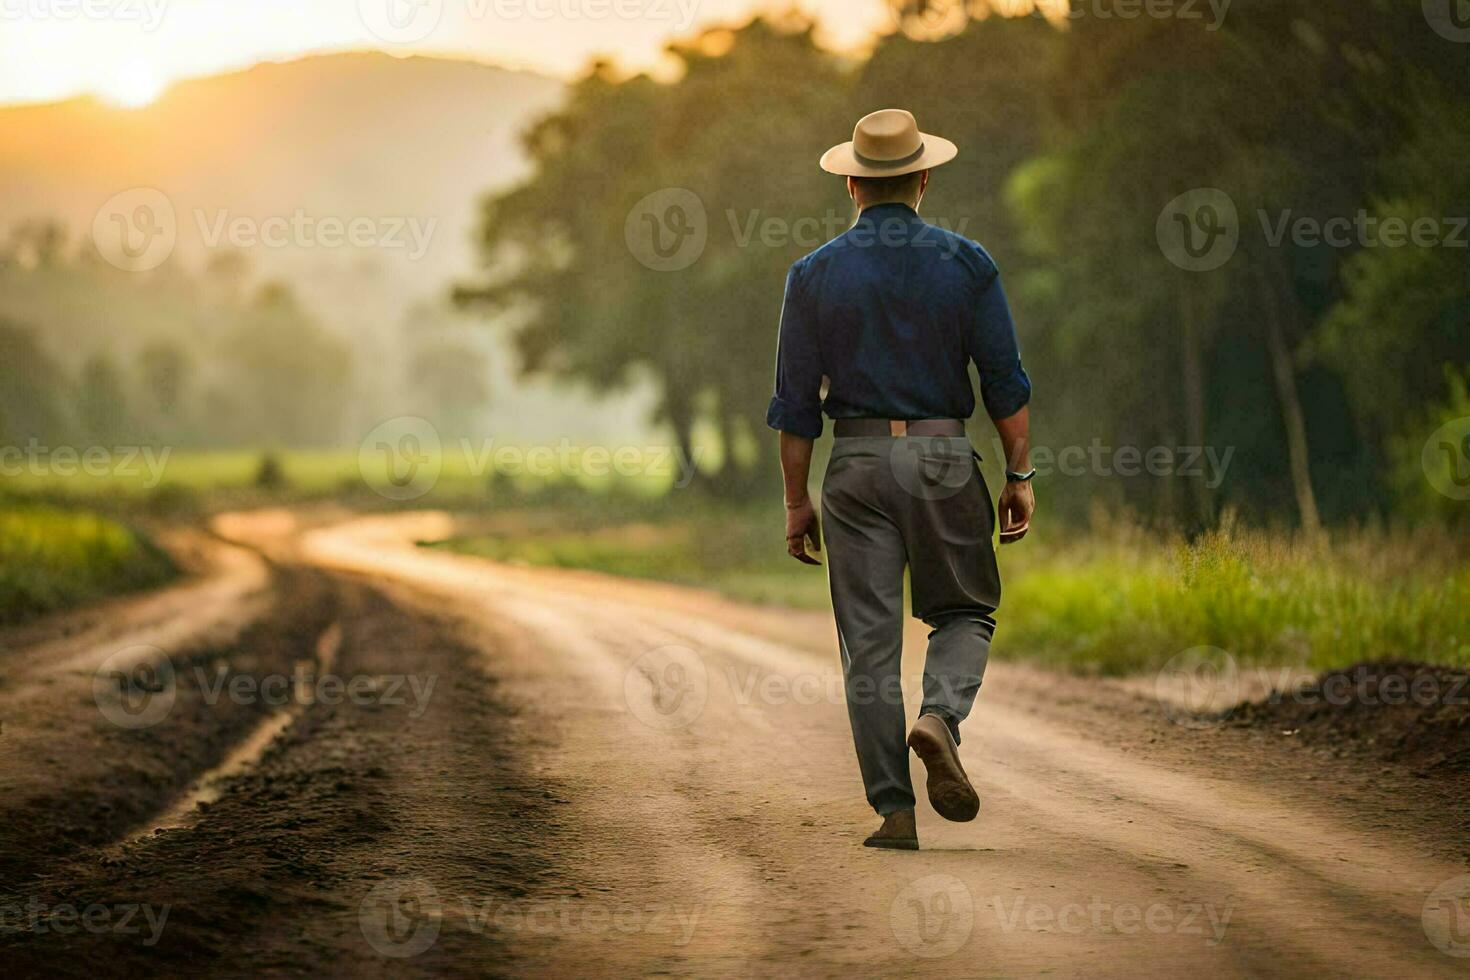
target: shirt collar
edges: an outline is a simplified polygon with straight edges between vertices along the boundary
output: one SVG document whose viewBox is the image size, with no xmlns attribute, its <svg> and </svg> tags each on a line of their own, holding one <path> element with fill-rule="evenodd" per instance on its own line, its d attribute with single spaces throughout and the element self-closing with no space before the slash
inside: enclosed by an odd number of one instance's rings
<svg viewBox="0 0 1470 980">
<path fill-rule="evenodd" d="M 873 221 L 892 216 L 905 216 L 918 217 L 917 211 L 910 205 L 899 202 L 884 202 L 864 207 L 860 213 L 858 221 L 866 220 Z"/>
</svg>

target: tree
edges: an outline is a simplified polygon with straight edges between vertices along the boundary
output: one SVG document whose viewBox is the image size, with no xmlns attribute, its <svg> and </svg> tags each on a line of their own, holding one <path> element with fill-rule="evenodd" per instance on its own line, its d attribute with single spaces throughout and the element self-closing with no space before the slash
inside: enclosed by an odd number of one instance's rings
<svg viewBox="0 0 1470 980">
<path fill-rule="evenodd" d="M 18 446 L 32 439 L 46 446 L 63 439 L 66 417 L 60 397 L 69 385 L 61 368 L 41 347 L 33 330 L 0 317 L 0 443 Z"/>
<path fill-rule="evenodd" d="M 238 431 L 248 440 L 276 445 L 328 445 L 341 438 L 345 406 L 351 397 L 352 351 L 342 342 L 324 331 L 298 304 L 291 290 L 279 282 L 264 285 L 226 337 L 223 344 L 229 389 L 211 395 L 212 400 L 233 404 Z"/>
<path fill-rule="evenodd" d="M 101 445 L 115 445 L 133 437 L 130 409 L 121 372 L 113 356 L 106 352 L 97 352 L 90 355 L 84 360 L 78 381 L 76 401 L 78 406 L 79 419 L 88 438 Z"/>
<path fill-rule="evenodd" d="M 843 89 L 836 63 L 814 47 L 809 22 L 781 26 L 759 19 L 737 30 L 717 30 L 670 49 L 685 69 L 677 84 L 662 84 L 643 76 L 620 81 L 602 64 L 575 86 L 564 109 L 537 124 L 524 141 L 536 169 L 527 184 L 487 202 L 480 228 L 484 278 L 457 291 L 459 301 L 488 313 L 516 313 L 512 334 L 522 371 L 584 381 L 599 391 L 650 381 L 657 393 L 656 420 L 668 423 L 681 450 L 693 456 L 695 427 L 703 418 L 721 434 L 728 469 L 718 485 L 732 493 L 774 463 L 770 450 L 742 462 L 732 450 L 760 422 L 769 394 L 775 333 L 786 266 L 822 240 L 792 240 L 798 218 L 809 218 L 818 229 L 832 225 L 825 212 L 840 203 L 840 187 L 814 167 L 841 112 Z M 687 267 L 664 271 L 644 263 L 625 237 L 629 221 L 660 220 L 674 213 L 661 205 L 637 214 L 649 196 L 681 188 L 699 199 L 694 217 L 706 234 L 703 252 Z M 784 232 L 777 242 L 761 230 Z"/>
</svg>

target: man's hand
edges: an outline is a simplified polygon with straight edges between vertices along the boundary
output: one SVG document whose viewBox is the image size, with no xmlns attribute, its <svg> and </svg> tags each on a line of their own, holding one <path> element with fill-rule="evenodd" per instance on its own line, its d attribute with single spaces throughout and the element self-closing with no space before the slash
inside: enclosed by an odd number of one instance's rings
<svg viewBox="0 0 1470 980">
<path fill-rule="evenodd" d="M 1008 481 L 1005 485 L 999 499 L 998 509 L 1001 523 L 1000 534 L 1000 543 L 1005 544 L 1012 543 L 1024 537 L 1028 529 L 1035 507 L 1033 490 L 1030 482 Z"/>
<path fill-rule="evenodd" d="M 788 554 L 806 564 L 819 565 L 819 561 L 807 554 L 804 537 L 810 535 L 819 550 L 821 546 L 821 541 L 819 525 L 810 497 L 804 497 L 800 500 L 786 503 L 786 541 Z"/>
</svg>

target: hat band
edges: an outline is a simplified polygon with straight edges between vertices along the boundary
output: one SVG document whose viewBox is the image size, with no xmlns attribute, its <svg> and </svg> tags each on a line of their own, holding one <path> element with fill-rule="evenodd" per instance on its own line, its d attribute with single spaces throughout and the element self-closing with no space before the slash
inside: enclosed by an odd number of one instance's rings
<svg viewBox="0 0 1470 980">
<path fill-rule="evenodd" d="M 903 166 L 920 158 L 926 149 L 922 139 L 917 149 L 904 157 L 888 160 L 881 160 L 868 157 L 861 153 L 854 144 L 853 153 L 856 161 L 865 166 L 879 169 Z"/>
</svg>

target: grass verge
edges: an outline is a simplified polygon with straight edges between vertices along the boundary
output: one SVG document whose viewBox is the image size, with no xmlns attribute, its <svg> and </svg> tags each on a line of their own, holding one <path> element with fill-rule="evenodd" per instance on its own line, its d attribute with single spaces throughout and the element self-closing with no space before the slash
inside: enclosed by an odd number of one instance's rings
<svg viewBox="0 0 1470 980">
<path fill-rule="evenodd" d="M 1020 657 L 1086 673 L 1119 674 L 1156 669 L 1178 653 L 1200 645 L 1225 649 L 1243 664 L 1293 665 L 1320 671 L 1370 660 L 1407 659 L 1449 666 L 1470 666 L 1470 559 L 1462 542 L 1443 531 L 1354 531 L 1316 540 L 1226 526 L 1191 541 L 1117 526 L 1084 532 L 1040 531 L 999 552 L 1005 585 L 995 648 L 997 656 Z M 500 515 L 486 531 L 443 544 L 446 548 L 503 561 L 593 570 L 712 588 L 740 600 L 805 608 L 830 608 L 825 574 L 787 559 L 780 542 L 779 514 L 745 509 L 711 515 L 677 514 L 598 524 L 587 515 L 532 512 Z"/>
<path fill-rule="evenodd" d="M 168 558 L 137 533 L 121 523 L 90 513 L 37 504 L 0 505 L 0 625 L 10 625 L 51 611 L 118 592 L 157 585 L 169 579 L 176 571 Z"/>
</svg>

